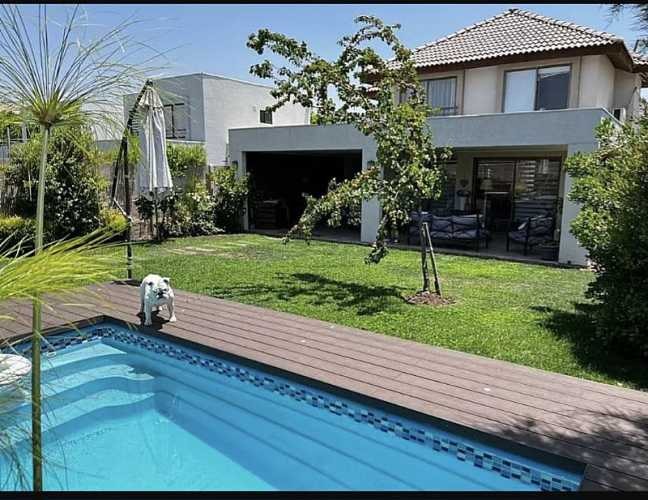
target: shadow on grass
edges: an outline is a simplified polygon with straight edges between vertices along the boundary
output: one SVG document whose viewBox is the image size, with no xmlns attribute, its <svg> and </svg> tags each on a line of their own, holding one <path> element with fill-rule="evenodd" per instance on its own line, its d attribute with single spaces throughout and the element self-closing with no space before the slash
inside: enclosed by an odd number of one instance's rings
<svg viewBox="0 0 648 500">
<path fill-rule="evenodd" d="M 210 295 L 228 299 L 248 301 L 251 299 L 265 299 L 287 301 L 297 298 L 306 298 L 310 304 L 320 306 L 333 306 L 339 310 L 353 310 L 360 315 L 370 315 L 380 312 L 396 311 L 403 303 L 402 293 L 407 288 L 396 286 L 389 286 L 367 285 L 328 278 L 318 274 L 306 273 L 296 273 L 288 274 L 282 273 L 276 275 L 277 280 L 271 285 L 258 284 L 231 286 L 213 286 L 207 290 Z M 259 300 L 252 300 L 258 304 Z"/>
<path fill-rule="evenodd" d="M 605 375 L 622 381 L 640 389 L 648 390 L 648 372 L 646 361 L 629 352 L 611 348 L 595 335 L 595 327 L 593 319 L 596 308 L 593 304 L 576 303 L 574 311 L 560 310 L 542 306 L 530 308 L 546 315 L 540 324 L 547 328 L 555 335 L 568 341 L 571 345 L 572 351 L 582 366 Z"/>
</svg>

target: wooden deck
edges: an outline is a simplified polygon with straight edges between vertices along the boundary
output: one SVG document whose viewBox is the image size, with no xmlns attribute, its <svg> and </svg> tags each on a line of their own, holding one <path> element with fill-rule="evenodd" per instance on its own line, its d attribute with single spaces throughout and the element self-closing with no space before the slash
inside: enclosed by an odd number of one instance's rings
<svg viewBox="0 0 648 500">
<path fill-rule="evenodd" d="M 152 327 L 165 334 L 253 360 L 490 434 L 587 464 L 583 489 L 648 490 L 648 393 L 588 381 L 346 327 L 293 315 L 176 290 L 177 323 L 166 323 L 166 310 Z M 47 298 L 54 308 L 44 310 L 44 326 L 52 331 L 78 321 L 93 322 L 108 318 L 140 324 L 138 287 L 123 283 L 112 283 L 95 287 L 74 297 Z M 32 307 L 26 303 L 11 302 L 3 305 L 1 313 L 13 315 L 14 321 L 0 320 L 0 339 L 14 339 L 29 333 Z"/>
</svg>

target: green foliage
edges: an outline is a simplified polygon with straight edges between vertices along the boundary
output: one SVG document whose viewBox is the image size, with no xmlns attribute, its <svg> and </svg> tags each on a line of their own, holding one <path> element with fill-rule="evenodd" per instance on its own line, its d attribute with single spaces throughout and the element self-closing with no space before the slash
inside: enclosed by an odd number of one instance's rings
<svg viewBox="0 0 648 500">
<path fill-rule="evenodd" d="M 18 254 L 23 251 L 27 251 L 33 248 L 33 240 L 35 227 L 33 219 L 24 218 L 19 216 L 4 217 L 0 216 L 0 251 L 6 251 L 19 245 L 20 249 L 16 248 Z"/>
<path fill-rule="evenodd" d="M 589 290 L 589 295 L 599 302 L 596 317 L 599 340 L 608 345 L 621 344 L 640 351 L 644 356 L 648 355 L 648 330 L 645 325 L 648 312 L 648 118 L 645 114 L 635 123 L 629 122 L 617 129 L 610 121 L 604 121 L 596 130 L 600 148 L 591 153 L 578 153 L 570 157 L 566 164 L 568 173 L 574 178 L 570 199 L 583 205 L 571 228 L 581 245 L 587 249 L 597 275 Z"/>
<path fill-rule="evenodd" d="M 47 208 L 45 215 L 45 227 L 50 239 L 87 234 L 100 226 L 100 193 L 105 189 L 107 180 L 100 175 L 99 170 L 101 156 L 97 148 L 91 131 L 82 127 L 53 129 L 48 147 L 48 162 L 46 171 L 45 200 Z M 36 210 L 36 196 L 41 149 L 41 134 L 35 134 L 27 143 L 16 145 L 11 152 L 10 164 L 6 171 L 7 182 L 17 187 L 16 202 L 16 214 L 25 217 L 33 217 Z"/>
<path fill-rule="evenodd" d="M 127 228 L 127 219 L 118 209 L 110 208 L 101 208 L 100 215 L 101 227 L 118 235 L 124 232 Z"/>
<path fill-rule="evenodd" d="M 237 172 L 235 167 L 222 167 L 211 172 L 208 176 L 208 180 L 212 187 L 213 195 L 213 216 L 215 225 L 227 232 L 234 232 L 240 230 L 241 220 L 244 210 L 245 204 L 249 191 L 249 177 L 246 173 L 244 177 L 238 177 Z"/>
<path fill-rule="evenodd" d="M 362 26 L 356 33 L 338 41 L 343 50 L 336 60 L 328 61 L 312 53 L 306 44 L 263 28 L 249 37 L 248 46 L 259 54 L 268 50 L 284 58 L 288 64 L 277 69 L 268 59 L 251 67 L 250 71 L 259 77 L 274 79 L 275 89 L 271 93 L 277 100 L 273 110 L 289 102 L 297 103 L 314 110 L 316 124 L 341 123 L 352 124 L 365 135 L 373 137 L 377 143 L 376 164 L 347 181 L 332 184 L 331 189 L 321 199 L 308 198 L 306 209 L 299 221 L 286 236 L 286 241 L 299 234 L 309 241 L 316 222 L 325 219 L 330 226 L 339 225 L 344 208 L 357 207 L 362 200 L 377 198 L 382 208 L 376 241 L 366 261 L 377 263 L 387 254 L 387 245 L 392 231 L 408 222 L 411 210 L 420 210 L 421 200 L 434 198 L 440 195 L 442 175 L 439 165 L 449 152 L 435 149 L 427 122 L 429 111 L 409 50 L 396 37 L 397 25 L 386 25 L 377 17 L 361 16 L 354 21 Z M 395 57 L 387 63 L 373 48 L 378 41 L 384 43 Z M 394 98 L 394 93 L 409 96 L 402 103 Z M 329 94 L 330 89 L 336 89 L 340 105 Z M 429 286 L 424 266 L 424 289 Z"/>
<path fill-rule="evenodd" d="M 199 169 L 207 166 L 207 158 L 205 150 L 202 145 L 196 145 L 178 144 L 167 142 L 167 158 L 170 170 L 173 177 L 183 176 L 188 174 L 194 173 Z"/>
<path fill-rule="evenodd" d="M 208 191 L 204 182 L 194 180 L 181 192 L 175 192 L 160 200 L 158 206 L 158 213 L 160 233 L 162 237 L 194 236 L 216 234 L 223 231 L 214 224 L 214 201 Z M 154 220 L 155 213 L 153 201 L 140 196 L 135 202 L 141 217 L 146 220 Z"/>
</svg>

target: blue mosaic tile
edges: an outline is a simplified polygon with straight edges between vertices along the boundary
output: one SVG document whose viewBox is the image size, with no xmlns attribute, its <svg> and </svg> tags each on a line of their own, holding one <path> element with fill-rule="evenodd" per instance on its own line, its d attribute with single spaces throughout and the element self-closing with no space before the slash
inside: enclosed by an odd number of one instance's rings
<svg viewBox="0 0 648 500">
<path fill-rule="evenodd" d="M 47 353 L 88 342 L 107 338 L 117 342 L 149 350 L 229 378 L 235 378 L 244 383 L 248 383 L 266 390 L 356 421 L 365 423 L 377 429 L 405 440 L 413 440 L 436 451 L 454 456 L 458 460 L 498 474 L 506 478 L 537 486 L 543 491 L 576 491 L 580 487 L 577 482 L 526 466 L 475 448 L 470 445 L 450 439 L 444 436 L 433 434 L 426 430 L 407 426 L 388 415 L 378 415 L 359 405 L 355 407 L 309 388 L 298 387 L 222 360 L 212 358 L 208 354 L 196 353 L 163 341 L 159 341 L 133 331 L 107 326 L 105 327 L 91 327 L 81 331 L 47 337 L 46 341 L 42 344 L 42 352 Z M 31 343 L 23 343 L 13 347 L 26 355 L 31 356 Z"/>
</svg>

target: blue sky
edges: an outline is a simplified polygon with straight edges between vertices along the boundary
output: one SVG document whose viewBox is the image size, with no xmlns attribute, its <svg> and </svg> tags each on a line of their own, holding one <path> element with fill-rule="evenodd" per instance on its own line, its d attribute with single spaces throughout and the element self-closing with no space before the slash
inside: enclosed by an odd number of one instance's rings
<svg viewBox="0 0 648 500">
<path fill-rule="evenodd" d="M 122 5 L 97 4 L 84 6 L 90 22 L 109 26 L 129 16 L 144 20 L 147 30 L 143 35 L 158 50 L 173 49 L 169 54 L 169 62 L 163 73 L 168 75 L 195 72 L 214 73 L 258 82 L 249 72 L 249 66 L 261 59 L 245 46 L 248 35 L 263 26 L 296 38 L 306 40 L 317 53 L 326 57 L 334 57 L 338 52 L 336 41 L 342 36 L 354 31 L 353 17 L 362 14 L 376 14 L 388 23 L 401 23 L 400 38 L 410 47 L 418 46 L 513 7 L 517 7 L 560 19 L 611 32 L 632 42 L 641 35 L 634 29 L 632 16 L 627 13 L 615 21 L 611 21 L 606 7 L 599 4 L 475 4 L 400 5 L 394 4 L 260 5 L 138 4 Z"/>
</svg>

